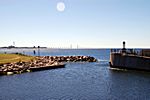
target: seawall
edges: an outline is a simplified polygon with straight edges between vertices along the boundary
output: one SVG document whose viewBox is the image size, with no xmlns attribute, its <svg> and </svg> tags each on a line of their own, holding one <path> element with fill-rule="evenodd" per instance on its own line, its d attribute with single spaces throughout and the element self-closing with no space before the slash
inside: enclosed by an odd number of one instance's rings
<svg viewBox="0 0 150 100">
<path fill-rule="evenodd" d="M 145 70 L 150 71 L 150 57 L 146 57 L 142 56 L 131 55 L 119 53 L 111 53 L 110 56 L 110 66 L 113 68 L 121 68 L 130 69 Z"/>
</svg>

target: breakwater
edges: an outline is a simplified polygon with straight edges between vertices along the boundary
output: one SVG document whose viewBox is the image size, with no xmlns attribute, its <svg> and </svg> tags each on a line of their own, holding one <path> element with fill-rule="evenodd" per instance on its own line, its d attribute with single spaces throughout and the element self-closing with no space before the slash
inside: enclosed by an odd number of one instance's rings
<svg viewBox="0 0 150 100">
<path fill-rule="evenodd" d="M 33 70 L 31 69 L 39 69 L 37 70 L 42 69 L 40 70 L 45 69 L 50 69 L 59 68 L 59 64 L 61 68 L 62 67 L 62 63 L 65 62 L 95 62 L 98 60 L 93 57 L 87 56 L 42 56 L 40 57 L 36 57 L 35 60 L 33 60 L 29 62 L 21 62 L 23 61 L 13 63 L 1 64 L 0 67 L 0 75 L 15 74 L 19 74 L 25 72 L 29 72 Z"/>
<path fill-rule="evenodd" d="M 150 51 L 149 49 L 145 49 L 144 51 L 144 49 L 140 50 L 140 54 L 139 51 L 135 51 L 134 49 L 126 49 L 125 46 L 125 41 L 123 41 L 123 48 L 119 50 L 113 49 L 111 49 L 110 58 L 110 67 L 113 68 L 131 69 L 141 70 L 150 71 Z"/>
<path fill-rule="evenodd" d="M 42 59 L 53 61 L 62 62 L 95 62 L 98 60 L 94 58 L 95 57 L 85 56 L 44 56 Z"/>
<path fill-rule="evenodd" d="M 115 53 L 111 53 L 110 56 L 110 66 L 113 68 L 117 68 L 128 69 L 132 69 L 141 70 L 150 71 L 150 57 L 141 56 L 133 55 L 125 54 Z"/>
</svg>

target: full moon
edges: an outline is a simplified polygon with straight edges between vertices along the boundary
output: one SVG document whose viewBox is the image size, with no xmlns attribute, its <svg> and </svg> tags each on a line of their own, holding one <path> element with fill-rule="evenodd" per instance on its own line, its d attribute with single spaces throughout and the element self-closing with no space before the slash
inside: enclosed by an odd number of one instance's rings
<svg viewBox="0 0 150 100">
<path fill-rule="evenodd" d="M 58 11 L 63 12 L 65 9 L 65 4 L 62 2 L 58 2 L 57 5 L 57 9 Z"/>
</svg>

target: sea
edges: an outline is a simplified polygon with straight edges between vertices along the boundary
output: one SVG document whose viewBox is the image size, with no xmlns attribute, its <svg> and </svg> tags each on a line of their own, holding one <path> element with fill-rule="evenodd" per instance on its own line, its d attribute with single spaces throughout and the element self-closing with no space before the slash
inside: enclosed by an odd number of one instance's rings
<svg viewBox="0 0 150 100">
<path fill-rule="evenodd" d="M 55 69 L 35 72 L 19 74 L 12 75 L 6 76 L 0 76 L 0 100 L 150 100 L 150 72 L 137 71 L 133 70 L 118 70 L 110 69 L 109 62 L 110 49 L 54 49 L 48 48 L 36 49 L 17 49 L 14 48 L 10 49 L 0 49 L 0 53 L 17 53 L 15 52 L 22 53 L 28 55 L 39 56 L 37 55 L 44 56 L 69 56 L 76 55 L 91 56 L 96 58 L 99 60 L 96 62 L 76 62 L 66 63 L 65 68 Z M 35 50 L 36 54 L 32 53 Z"/>
</svg>

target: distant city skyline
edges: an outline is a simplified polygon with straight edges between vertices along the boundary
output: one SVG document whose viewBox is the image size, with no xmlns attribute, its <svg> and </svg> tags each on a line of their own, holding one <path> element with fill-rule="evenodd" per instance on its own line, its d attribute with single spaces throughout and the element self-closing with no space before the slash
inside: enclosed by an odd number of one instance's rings
<svg viewBox="0 0 150 100">
<path fill-rule="evenodd" d="M 150 0 L 0 0 L 0 47 L 14 45 L 20 47 L 31 47 L 35 46 L 59 48 L 57 47 L 69 48 L 72 44 L 72 48 L 122 48 L 122 42 L 126 40 L 126 48 L 150 48 L 150 12 L 149 14 L 150 8 Z"/>
</svg>

